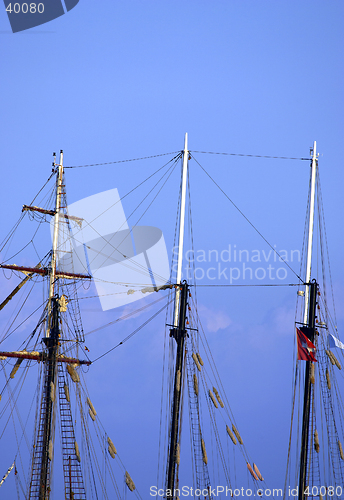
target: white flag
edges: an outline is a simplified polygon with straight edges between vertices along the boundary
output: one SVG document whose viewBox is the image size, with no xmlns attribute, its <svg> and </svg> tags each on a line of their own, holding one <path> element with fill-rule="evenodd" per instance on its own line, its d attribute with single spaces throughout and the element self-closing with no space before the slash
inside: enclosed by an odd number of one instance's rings
<svg viewBox="0 0 344 500">
<path fill-rule="evenodd" d="M 329 334 L 329 341 L 330 347 L 339 347 L 340 349 L 344 349 L 344 344 L 339 340 L 331 334 Z"/>
</svg>

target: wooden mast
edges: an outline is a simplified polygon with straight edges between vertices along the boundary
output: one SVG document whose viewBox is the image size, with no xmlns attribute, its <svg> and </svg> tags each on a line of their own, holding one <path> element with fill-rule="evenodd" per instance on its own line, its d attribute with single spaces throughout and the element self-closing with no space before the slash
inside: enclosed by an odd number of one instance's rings
<svg viewBox="0 0 344 500">
<path fill-rule="evenodd" d="M 176 340 L 177 346 L 174 381 L 173 400 L 170 441 L 167 480 L 167 489 L 171 494 L 168 493 L 166 497 L 169 500 L 173 500 L 175 497 L 173 493 L 175 488 L 177 459 L 177 450 L 179 443 L 180 415 L 180 407 L 182 395 L 182 386 L 183 364 L 184 358 L 186 329 L 185 329 L 188 286 L 186 282 L 179 287 L 180 295 L 180 310 L 178 327 L 171 329 L 171 336 Z"/>
<path fill-rule="evenodd" d="M 90 365 L 91 361 L 81 360 L 59 354 L 60 324 L 60 302 L 58 290 L 58 279 L 91 279 L 90 275 L 79 274 L 61 271 L 57 269 L 58 260 L 60 219 L 70 219 L 81 225 L 83 220 L 78 217 L 70 216 L 61 212 L 62 207 L 61 203 L 63 192 L 63 152 L 61 149 L 59 165 L 56 164 L 56 157 L 54 152 L 53 170 L 56 175 L 56 194 L 54 210 L 47 210 L 37 207 L 24 205 L 23 211 L 35 211 L 49 215 L 55 216 L 51 260 L 49 265 L 42 267 L 41 262 L 35 267 L 29 267 L 6 264 L 0 264 L 0 268 L 23 272 L 26 276 L 0 305 L 1 310 L 36 273 L 49 278 L 48 310 L 46 320 L 46 334 L 42 340 L 46 347 L 42 352 L 15 351 L 9 352 L 1 351 L 0 355 L 3 357 L 32 360 L 44 363 L 44 370 L 40 412 L 32 459 L 31 477 L 28 496 L 28 500 L 49 500 L 51 489 L 51 465 L 53 458 L 53 448 L 56 413 L 55 407 L 58 363 L 77 365 Z M 80 466 L 77 462 L 73 467 L 72 481 L 78 490 L 80 498 L 86 499 L 81 473 Z M 73 427 L 68 426 L 68 440 L 75 440 Z"/>
<path fill-rule="evenodd" d="M 63 177 L 63 152 L 61 149 L 60 154 L 60 159 L 57 171 L 56 193 L 55 214 L 53 241 L 49 286 L 48 309 L 46 336 L 43 340 L 46 345 L 48 350 L 44 373 L 44 385 L 43 390 L 45 394 L 42 399 L 43 404 L 45 398 L 45 406 L 42 405 L 43 416 L 41 414 L 43 427 L 41 462 L 40 469 L 40 477 L 39 500 L 45 500 L 49 498 L 50 494 L 50 464 L 53 458 L 53 439 L 55 419 L 54 402 L 55 397 L 51 394 L 55 392 L 56 380 L 56 373 L 58 349 L 59 327 L 59 311 L 58 288 L 56 280 L 58 242 L 59 238 L 59 223 L 61 204 Z"/>
<path fill-rule="evenodd" d="M 301 445 L 299 480 L 299 500 L 304 500 L 305 496 L 305 492 L 307 485 L 307 479 L 309 479 L 308 468 L 309 442 L 310 413 L 313 385 L 311 382 L 311 371 L 312 361 L 306 361 L 305 375 L 304 394 Z M 317 284 L 315 281 L 307 285 L 310 289 L 309 300 L 308 323 L 306 327 L 301 327 L 300 329 L 312 343 L 314 343 L 315 331 L 315 318 L 316 308 Z"/>
</svg>

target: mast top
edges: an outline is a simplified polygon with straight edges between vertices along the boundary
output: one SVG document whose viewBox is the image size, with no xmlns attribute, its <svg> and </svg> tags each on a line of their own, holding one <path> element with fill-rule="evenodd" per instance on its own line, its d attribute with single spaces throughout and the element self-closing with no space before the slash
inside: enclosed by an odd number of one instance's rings
<svg viewBox="0 0 344 500">
<path fill-rule="evenodd" d="M 186 131 L 185 135 L 184 150 L 184 154 L 188 153 L 188 149 L 187 151 L 188 145 L 188 134 Z"/>
<path fill-rule="evenodd" d="M 185 138 L 183 154 L 182 176 L 181 193 L 180 217 L 179 226 L 178 254 L 176 283 L 180 285 L 182 278 L 182 267 L 183 253 L 184 233 L 185 217 L 186 195 L 187 178 L 188 158 L 188 135 L 189 134 L 185 133 Z M 178 287 L 176 290 L 175 300 L 174 321 L 174 326 L 177 327 L 179 319 L 179 312 L 180 290 Z"/>
<path fill-rule="evenodd" d="M 316 177 L 317 159 L 316 145 L 316 141 L 314 141 L 313 150 L 311 149 L 312 158 L 311 165 L 311 191 L 310 196 L 309 219 L 308 236 L 307 253 L 306 274 L 305 283 L 309 285 L 311 277 L 312 257 L 313 234 L 314 220 L 315 196 Z M 306 286 L 305 295 L 304 323 L 307 324 L 308 320 L 309 289 L 309 286 Z"/>
</svg>

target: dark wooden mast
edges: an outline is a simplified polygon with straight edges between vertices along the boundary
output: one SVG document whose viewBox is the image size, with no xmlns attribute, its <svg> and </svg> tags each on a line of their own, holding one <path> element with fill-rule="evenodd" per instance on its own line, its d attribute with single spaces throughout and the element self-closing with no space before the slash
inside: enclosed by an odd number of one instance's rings
<svg viewBox="0 0 344 500">
<path fill-rule="evenodd" d="M 303 410 L 302 428 L 301 445 L 300 464 L 299 475 L 299 489 L 298 496 L 299 500 L 304 500 L 305 496 L 305 491 L 307 484 L 307 480 L 309 476 L 308 462 L 309 454 L 309 443 L 310 413 L 311 401 L 313 386 L 311 382 L 311 371 L 312 361 L 306 361 Z M 312 343 L 314 343 L 315 333 L 315 321 L 317 289 L 317 284 L 315 281 L 307 285 L 310 287 L 310 295 L 308 317 L 308 325 L 300 328 L 300 329 Z"/>
<path fill-rule="evenodd" d="M 45 377 L 43 390 L 45 394 L 41 401 L 45 401 L 45 406 L 42 410 L 44 414 L 42 415 L 44 424 L 43 431 L 40 470 L 40 483 L 39 500 L 46 500 L 50 495 L 46 493 L 50 485 L 49 477 L 50 473 L 50 462 L 52 458 L 49 453 L 50 443 L 53 443 L 54 420 L 53 415 L 54 396 L 56 383 L 56 373 L 59 330 L 59 306 L 58 297 L 52 298 L 52 309 L 50 331 L 50 336 L 43 339 L 47 347 L 48 354 L 45 363 Z M 40 444 L 36 442 L 36 446 Z"/>
<path fill-rule="evenodd" d="M 24 205 L 23 211 L 35 211 L 49 215 L 55 216 L 52 253 L 49 266 L 43 267 L 41 262 L 35 267 L 26 267 L 7 264 L 0 264 L 0 268 L 23 272 L 26 276 L 0 305 L 0 311 L 35 274 L 49 277 L 49 297 L 46 320 L 45 337 L 41 339 L 45 346 L 42 350 L 29 352 L 25 350 L 9 352 L 1 351 L 0 357 L 17 358 L 17 370 L 22 359 L 44 362 L 43 383 L 41 395 L 41 402 L 32 457 L 31 479 L 29 486 L 28 498 L 34 500 L 49 500 L 51 489 L 51 466 L 53 458 L 53 447 L 56 415 L 55 402 L 58 395 L 63 408 L 60 419 L 64 455 L 68 454 L 68 465 L 64 462 L 65 490 L 66 498 L 73 499 L 75 494 L 78 500 L 86 500 L 86 495 L 82 477 L 80 462 L 73 449 L 76 445 L 69 399 L 64 396 L 64 379 L 62 368 L 58 370 L 64 364 L 74 365 L 91 364 L 91 362 L 61 355 L 59 346 L 61 334 L 60 327 L 60 312 L 65 310 L 61 305 L 61 300 L 59 296 L 59 279 L 91 279 L 90 275 L 79 274 L 61 271 L 57 269 L 59 245 L 59 218 L 70 219 L 81 225 L 83 219 L 65 214 L 61 203 L 63 192 L 63 153 L 61 149 L 59 165 L 54 161 L 53 165 L 56 176 L 56 199 L 55 210 L 47 210 L 37 207 Z M 68 483 L 68 493 L 66 484 L 67 466 L 69 474 Z"/>
<path fill-rule="evenodd" d="M 177 347 L 174 382 L 172 413 L 170 440 L 167 479 L 167 490 L 171 492 L 171 495 L 167 494 L 166 499 L 171 500 L 175 498 L 173 494 L 175 487 L 175 480 L 177 460 L 177 449 L 179 442 L 180 412 L 180 408 L 182 392 L 183 365 L 185 348 L 184 350 L 186 331 L 185 325 L 186 321 L 186 314 L 188 287 L 187 283 L 185 281 L 181 286 L 181 294 L 178 327 L 172 328 L 170 334 L 176 341 Z"/>
<path fill-rule="evenodd" d="M 83 219 L 67 216 L 62 212 L 63 178 L 63 151 L 60 150 L 60 164 L 53 163 L 56 175 L 56 202 L 54 211 L 45 210 L 38 207 L 24 206 L 23 210 L 31 210 L 55 216 L 54 226 L 53 243 L 50 266 L 46 268 L 39 266 L 32 268 L 10 265 L 1 265 L 1 267 L 23 272 L 27 274 L 27 278 L 13 291 L 3 304 L 4 306 L 27 280 L 35 274 L 40 274 L 44 276 L 49 276 L 49 296 L 46 327 L 46 335 L 42 340 L 46 347 L 44 352 L 2 353 L 7 356 L 40 361 L 44 362 L 44 370 L 40 412 L 32 460 L 31 478 L 29 490 L 29 499 L 46 500 L 50 499 L 51 485 L 51 466 L 53 458 L 53 450 L 55 423 L 56 418 L 55 401 L 58 393 L 56 389 L 58 377 L 58 363 L 90 364 L 90 362 L 65 357 L 59 354 L 60 328 L 60 303 L 58 278 L 69 279 L 92 278 L 88 275 L 62 272 L 57 269 L 59 242 L 59 217 L 76 220 L 79 224 Z M 78 498 L 82 499 L 86 498 L 79 470 L 80 466 L 78 464 L 73 470 L 73 478 L 78 490 Z M 64 431 L 68 428 L 69 442 L 75 440 L 73 428 L 61 422 L 70 410 L 69 405 L 60 420 Z"/>
</svg>

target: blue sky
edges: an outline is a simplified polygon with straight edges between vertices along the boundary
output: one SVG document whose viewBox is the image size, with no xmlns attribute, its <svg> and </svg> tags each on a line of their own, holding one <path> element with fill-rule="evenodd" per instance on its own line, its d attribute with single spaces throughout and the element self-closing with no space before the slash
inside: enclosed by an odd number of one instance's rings
<svg viewBox="0 0 344 500">
<path fill-rule="evenodd" d="M 185 131 L 189 134 L 190 150 L 308 158 L 310 145 L 317 141 L 334 291 L 337 298 L 338 331 L 343 331 L 344 316 L 339 306 L 343 300 L 343 171 L 341 164 L 343 133 L 343 30 L 344 6 L 340 1 L 233 1 L 131 1 L 123 2 L 82 0 L 67 14 L 45 25 L 13 35 L 4 9 L 0 10 L 1 106 L 2 123 L 1 144 L 2 180 L 1 204 L 3 234 L 8 232 L 20 215 L 21 206 L 31 200 L 50 173 L 52 151 L 64 150 L 66 166 L 108 162 L 182 150 Z M 296 289 L 215 289 L 210 297 L 206 288 L 199 289 L 198 299 L 212 349 L 237 421 L 241 423 L 246 444 L 261 465 L 269 485 L 283 487 L 289 425 Z M 288 253 L 301 249 L 309 179 L 309 163 L 305 161 L 244 158 L 193 154 L 271 244 Z M 132 464 L 142 496 L 150 480 L 155 478 L 160 387 L 156 382 L 162 371 L 163 329 L 155 322 L 148 342 L 144 332 L 130 341 L 132 351 L 113 352 L 110 358 L 114 379 L 120 381 L 95 402 L 108 426 L 119 425 L 119 451 L 130 468 L 130 451 L 136 454 Z M 203 173 L 194 160 L 190 164 L 195 247 L 205 251 L 231 248 L 265 251 L 270 250 Z M 116 186 L 121 196 L 164 163 L 163 159 L 70 170 L 66 174 L 69 203 Z M 146 213 L 141 223 L 158 227 L 163 231 L 169 253 L 172 249 L 179 178 L 176 171 L 162 199 Z M 102 348 L 125 336 L 122 331 L 91 339 L 89 347 L 97 356 Z M 109 322 L 117 313 L 102 313 L 96 303 L 94 315 L 85 310 L 85 322 Z M 145 454 L 136 446 L 141 438 L 152 465 L 139 472 Z M 98 369 L 88 385 L 96 392 L 102 375 Z M 138 200 L 130 196 L 123 204 L 128 214 Z M 130 377 L 123 376 L 125 365 L 130 364 Z M 199 263 L 206 270 L 210 262 Z M 296 278 L 288 272 L 290 283 Z"/>
</svg>

